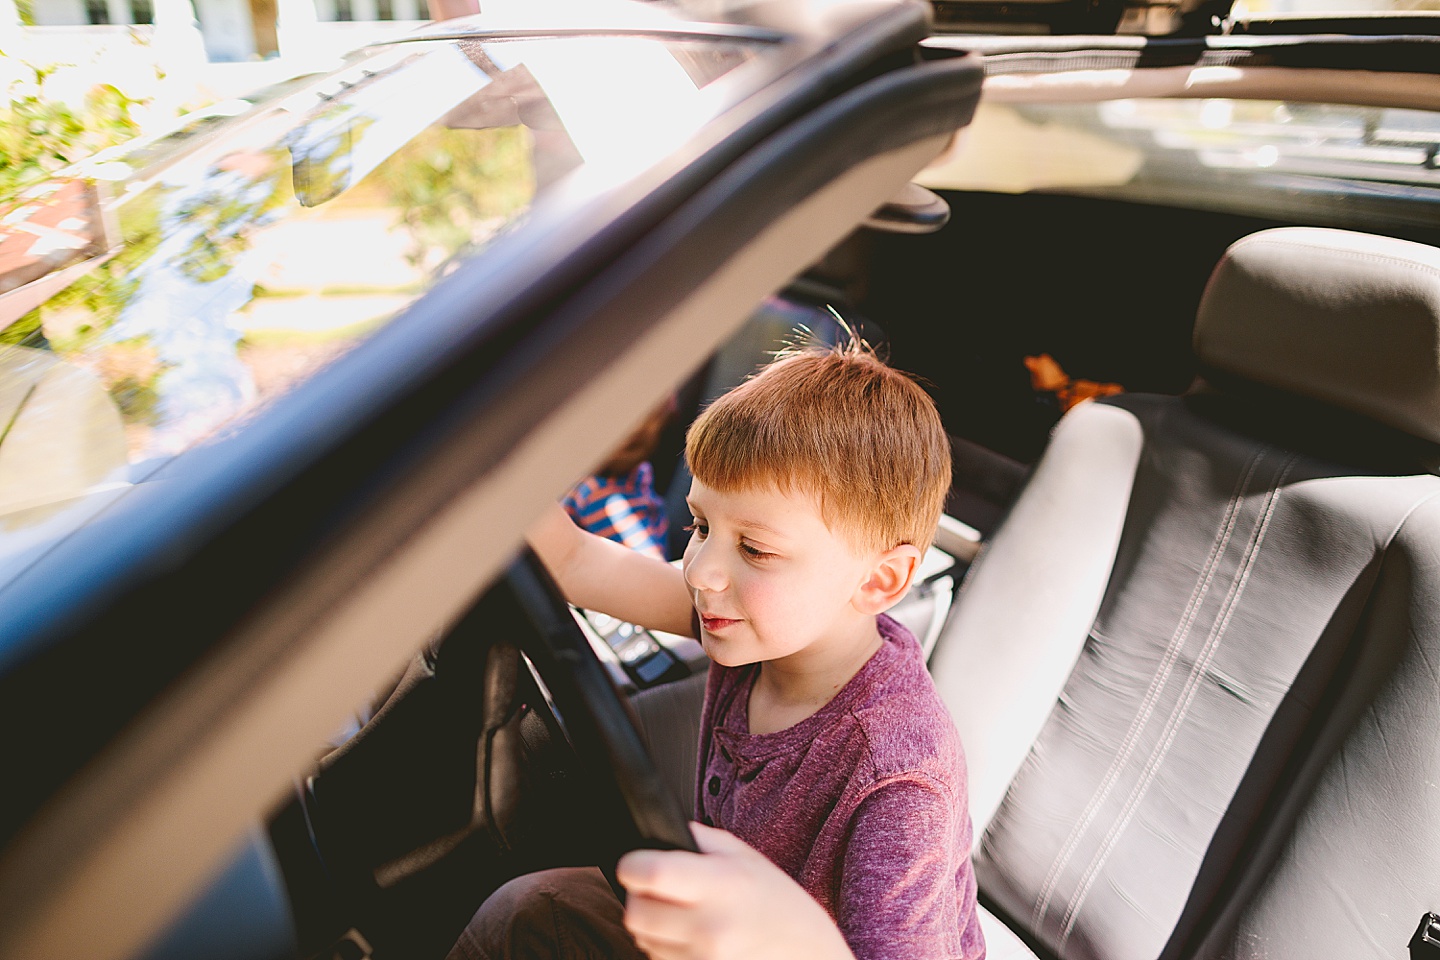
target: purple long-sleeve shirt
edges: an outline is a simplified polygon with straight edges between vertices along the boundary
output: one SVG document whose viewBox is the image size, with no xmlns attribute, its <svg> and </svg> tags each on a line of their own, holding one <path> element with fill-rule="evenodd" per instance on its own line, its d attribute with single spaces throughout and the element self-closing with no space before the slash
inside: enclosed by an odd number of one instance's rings
<svg viewBox="0 0 1440 960">
<path fill-rule="evenodd" d="M 785 730 L 759 736 L 748 733 L 748 699 L 759 668 L 710 666 L 702 720 L 696 808 L 706 822 L 730 831 L 775 862 L 817 899 L 834 918 L 857 960 L 981 960 L 986 952 L 977 916 L 964 759 L 958 735 L 925 667 L 921 649 L 909 630 L 884 615 L 877 622 L 884 643 L 832 700 L 812 716 Z"/>
</svg>

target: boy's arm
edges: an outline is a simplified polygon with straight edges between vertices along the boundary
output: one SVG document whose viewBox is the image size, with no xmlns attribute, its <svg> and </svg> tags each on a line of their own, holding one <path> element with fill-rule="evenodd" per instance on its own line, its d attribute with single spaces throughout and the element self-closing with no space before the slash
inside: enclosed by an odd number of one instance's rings
<svg viewBox="0 0 1440 960">
<path fill-rule="evenodd" d="M 832 917 L 802 887 L 764 856 L 727 832 L 691 823 L 691 828 L 702 853 L 642 850 L 626 854 L 617 865 L 617 876 L 628 892 L 624 923 L 651 960 L 814 960 L 855 960 Z"/>
<path fill-rule="evenodd" d="M 694 608 L 680 569 L 588 532 L 575 525 L 559 505 L 550 505 L 527 531 L 527 539 L 571 603 L 655 630 L 686 636 L 693 635 Z"/>
</svg>

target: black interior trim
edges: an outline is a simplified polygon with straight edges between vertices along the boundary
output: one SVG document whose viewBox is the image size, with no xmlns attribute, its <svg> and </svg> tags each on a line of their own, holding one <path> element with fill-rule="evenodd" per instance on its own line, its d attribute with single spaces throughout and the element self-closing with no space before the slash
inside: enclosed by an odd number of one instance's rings
<svg viewBox="0 0 1440 960">
<path fill-rule="evenodd" d="M 1118 0 L 1046 0 L 1042 2 L 1009 2 L 1005 0 L 934 0 L 937 31 L 946 32 L 961 32 L 971 29 L 983 29 L 990 32 L 1019 32 L 1026 29 L 1043 29 L 1054 34 L 1105 34 L 1113 32 L 1119 23 L 1126 5 Z M 1228 10 L 1230 0 L 1222 0 Z"/>
</svg>

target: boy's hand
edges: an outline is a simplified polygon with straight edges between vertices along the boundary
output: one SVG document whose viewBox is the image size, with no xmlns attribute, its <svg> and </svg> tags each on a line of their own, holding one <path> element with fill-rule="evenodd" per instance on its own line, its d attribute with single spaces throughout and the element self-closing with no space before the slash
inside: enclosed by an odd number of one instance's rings
<svg viewBox="0 0 1440 960">
<path fill-rule="evenodd" d="M 765 857 L 728 832 L 692 823 L 691 828 L 702 854 L 676 851 L 633 851 L 621 859 L 617 868 L 618 878 L 628 891 L 624 922 L 641 948 L 654 960 L 794 960 L 797 956 L 822 960 L 854 960 L 832 918 L 802 887 Z"/>
</svg>

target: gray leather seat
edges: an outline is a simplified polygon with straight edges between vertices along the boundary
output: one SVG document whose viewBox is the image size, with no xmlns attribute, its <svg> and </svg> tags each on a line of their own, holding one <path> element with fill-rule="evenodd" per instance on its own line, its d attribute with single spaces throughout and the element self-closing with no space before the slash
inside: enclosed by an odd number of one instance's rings
<svg viewBox="0 0 1440 960">
<path fill-rule="evenodd" d="M 1330 229 L 1286 228 L 1245 237 L 1218 264 L 1201 304 L 1194 335 L 1205 382 L 1185 397 L 1129 395 L 1080 406 L 1063 419 L 1030 482 L 965 584 L 931 664 L 968 749 L 979 876 L 993 955 L 1139 960 L 1164 957 L 1399 958 L 1421 914 L 1440 905 L 1440 479 L 1440 250 Z"/>
<path fill-rule="evenodd" d="M 1204 379 L 1187 397 L 1129 395 L 1082 405 L 1063 418 L 1027 486 L 967 579 L 930 664 L 966 745 L 984 922 L 991 959 L 1126 960 L 1240 958 L 1377 960 L 1401 956 L 1422 913 L 1440 910 L 1440 476 L 1440 249 L 1334 230 L 1287 228 L 1245 237 L 1218 264 L 1200 306 L 1194 337 Z M 702 684 L 642 693 L 635 705 L 654 738 L 693 741 Z M 681 796 L 687 795 L 695 757 L 681 743 L 668 763 Z"/>
</svg>

